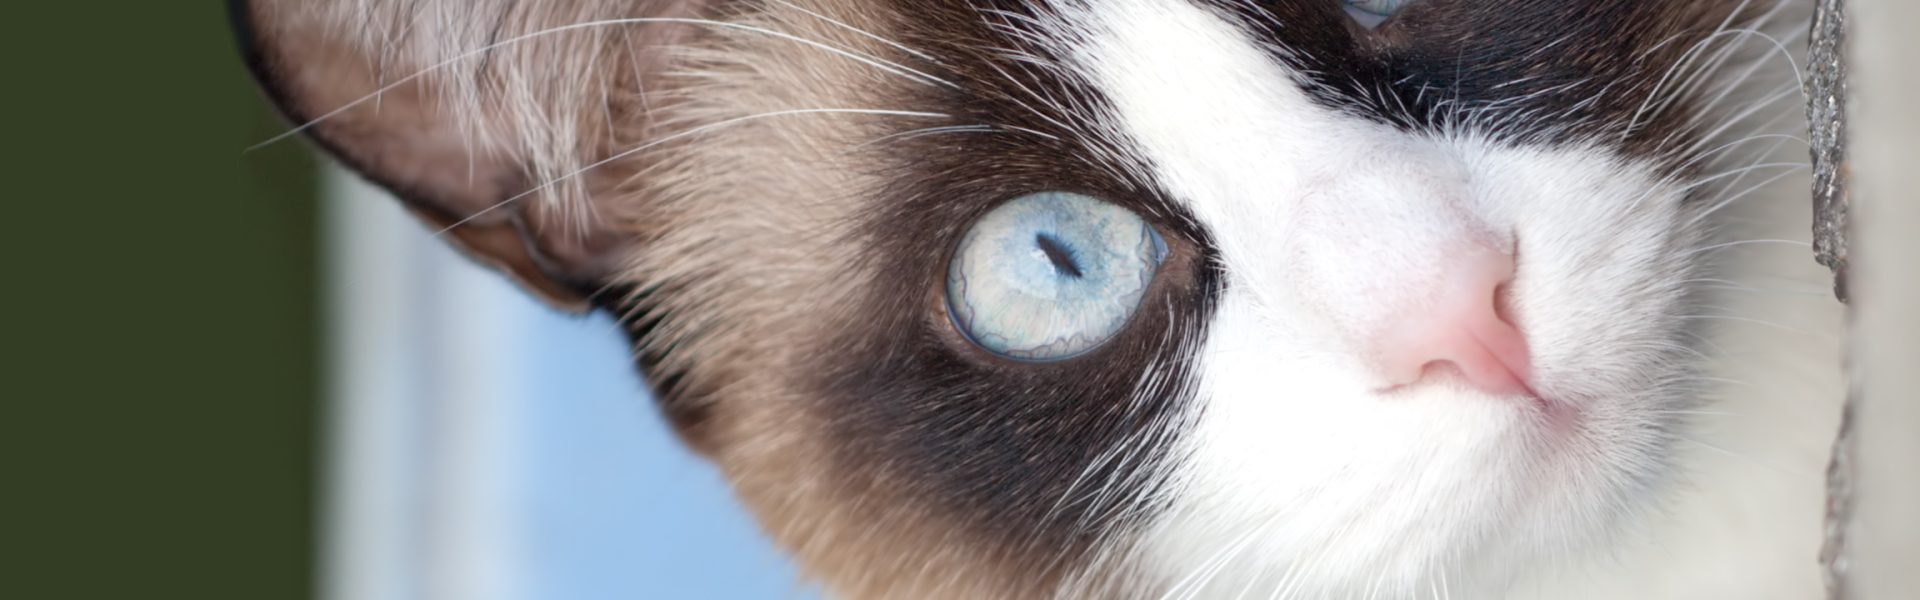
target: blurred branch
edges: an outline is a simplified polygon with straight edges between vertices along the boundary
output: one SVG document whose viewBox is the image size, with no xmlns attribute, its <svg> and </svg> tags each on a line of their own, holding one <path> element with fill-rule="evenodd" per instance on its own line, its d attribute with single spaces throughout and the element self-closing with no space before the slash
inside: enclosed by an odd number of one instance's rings
<svg viewBox="0 0 1920 600">
<path fill-rule="evenodd" d="M 1864 125 L 1831 142 L 1848 149 L 1836 166 L 1839 244 L 1828 247 L 1852 300 L 1850 427 L 1838 438 L 1830 542 L 1825 554 L 1833 597 L 1864 600 L 1912 598 L 1920 590 L 1920 114 L 1910 108 L 1920 94 L 1920 38 L 1911 29 L 1920 22 L 1920 4 L 1911 0 L 1852 0 L 1847 6 L 1853 28 L 1846 38 L 1837 38 L 1834 49 L 1846 49 L 1850 92 L 1835 98 L 1834 122 L 1815 120 L 1816 141 L 1824 126 L 1840 130 L 1847 120 Z M 1839 0 L 1821 2 L 1822 19 L 1831 19 Z M 1838 70 L 1832 74 L 1840 92 L 1849 92 Z M 1816 52 L 1826 38 L 1816 24 Z"/>
</svg>

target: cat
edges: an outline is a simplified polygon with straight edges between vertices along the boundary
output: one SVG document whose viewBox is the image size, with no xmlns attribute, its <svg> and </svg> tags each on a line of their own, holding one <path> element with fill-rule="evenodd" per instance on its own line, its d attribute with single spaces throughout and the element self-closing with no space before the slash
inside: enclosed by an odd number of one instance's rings
<svg viewBox="0 0 1920 600">
<path fill-rule="evenodd" d="M 615 313 L 631 333 L 636 363 L 681 440 L 716 465 L 767 533 L 835 598 L 1807 598 L 1817 596 L 1822 472 L 1840 394 L 1838 313 L 1804 244 L 1809 219 L 1795 63 L 1811 2 L 1763 0 L 237 0 L 231 5 L 243 52 L 271 101 L 316 145 L 395 194 L 437 234 L 561 309 Z"/>
</svg>

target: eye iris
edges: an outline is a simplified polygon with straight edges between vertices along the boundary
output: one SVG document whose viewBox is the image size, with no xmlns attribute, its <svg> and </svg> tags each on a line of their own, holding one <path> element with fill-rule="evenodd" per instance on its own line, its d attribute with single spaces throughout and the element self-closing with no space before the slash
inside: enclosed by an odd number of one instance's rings
<svg viewBox="0 0 1920 600">
<path fill-rule="evenodd" d="M 976 222 L 963 239 L 952 260 L 947 283 L 948 304 L 955 323 L 968 338 L 983 348 L 1008 358 L 1043 361 L 1068 358 L 1094 348 L 1114 335 L 1131 317 L 1164 256 L 1164 243 L 1143 219 L 1122 207 L 1087 196 L 1058 191 L 1019 197 L 1000 206 Z"/>
</svg>

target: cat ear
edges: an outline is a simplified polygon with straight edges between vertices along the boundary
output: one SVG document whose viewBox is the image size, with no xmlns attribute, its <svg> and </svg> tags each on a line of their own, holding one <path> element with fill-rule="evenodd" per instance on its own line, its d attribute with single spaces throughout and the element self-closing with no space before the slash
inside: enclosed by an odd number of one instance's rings
<svg viewBox="0 0 1920 600">
<path fill-rule="evenodd" d="M 666 66 L 660 48 L 686 42 L 699 32 L 688 25 L 645 20 L 696 18 L 712 0 L 584 0 L 572 2 L 527 2 L 523 0 L 230 0 L 232 16 L 248 64 L 268 96 L 298 129 L 343 163 L 396 194 L 425 223 L 472 258 L 496 268 L 553 305 L 576 311 L 588 309 L 632 238 L 608 224 L 594 198 L 607 198 L 633 167 L 602 164 L 647 127 L 644 91 Z"/>
</svg>

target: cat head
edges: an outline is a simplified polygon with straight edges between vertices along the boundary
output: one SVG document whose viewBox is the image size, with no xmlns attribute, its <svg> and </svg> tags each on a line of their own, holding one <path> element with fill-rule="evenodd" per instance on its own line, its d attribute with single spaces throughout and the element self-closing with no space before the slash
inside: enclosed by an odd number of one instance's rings
<svg viewBox="0 0 1920 600">
<path fill-rule="evenodd" d="M 438 234 L 562 308 L 607 310 L 623 318 L 656 401 L 687 443 L 716 463 L 768 532 L 832 589 L 854 597 L 1126 596 L 1226 590 L 1419 590 L 1447 578 L 1500 580 L 1517 567 L 1597 544 L 1644 507 L 1673 469 L 1668 453 L 1698 395 L 1696 325 L 1688 321 L 1723 186 L 1707 174 L 1741 148 L 1724 140 L 1779 112 L 1732 90 L 1753 62 L 1753 27 L 1778 17 L 1775 2 L 1590 0 L 1356 2 L 1332 0 L 415 0 L 235 2 L 246 53 L 269 96 L 321 147 L 396 194 Z"/>
</svg>

